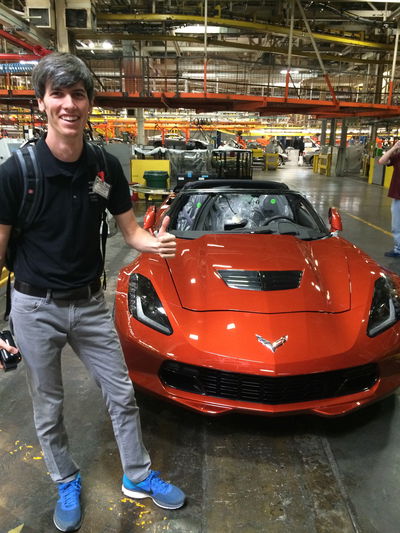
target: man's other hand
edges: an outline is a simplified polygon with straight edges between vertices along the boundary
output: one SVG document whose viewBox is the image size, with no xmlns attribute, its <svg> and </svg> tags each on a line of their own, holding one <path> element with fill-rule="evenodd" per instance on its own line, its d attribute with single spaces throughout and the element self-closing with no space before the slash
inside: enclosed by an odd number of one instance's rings
<svg viewBox="0 0 400 533">
<path fill-rule="evenodd" d="M 18 353 L 19 349 L 15 347 L 8 344 L 2 340 L 0 338 L 0 349 L 4 349 L 9 352 L 9 353 L 14 354 Z M 0 369 L 3 369 L 3 366 L 0 360 Z"/>
</svg>

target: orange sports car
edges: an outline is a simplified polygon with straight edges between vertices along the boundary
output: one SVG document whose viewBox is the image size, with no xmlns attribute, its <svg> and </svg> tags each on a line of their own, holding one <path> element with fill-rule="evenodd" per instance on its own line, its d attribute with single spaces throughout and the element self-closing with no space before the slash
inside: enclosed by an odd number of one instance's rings
<svg viewBox="0 0 400 533">
<path fill-rule="evenodd" d="M 339 212 L 332 207 L 329 212 L 329 229 L 305 197 L 281 183 L 245 180 L 207 180 L 187 184 L 158 209 L 150 207 L 145 217 L 145 227 L 155 233 L 167 212 L 171 219 L 169 229 L 177 237 L 177 253 L 173 259 L 163 259 L 153 254 L 142 254 L 120 270 L 116 294 L 115 319 L 130 375 L 135 385 L 164 399 L 207 414 L 219 414 L 233 411 L 266 414 L 312 413 L 325 416 L 343 415 L 393 393 L 400 383 L 400 277 L 381 266 L 354 245 L 339 236 L 341 225 Z"/>
</svg>

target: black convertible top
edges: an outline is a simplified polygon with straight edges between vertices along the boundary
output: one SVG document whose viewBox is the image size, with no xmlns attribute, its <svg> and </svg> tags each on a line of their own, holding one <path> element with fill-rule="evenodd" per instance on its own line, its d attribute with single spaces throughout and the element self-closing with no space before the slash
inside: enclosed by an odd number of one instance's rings
<svg viewBox="0 0 400 533">
<path fill-rule="evenodd" d="M 208 179 L 204 180 L 186 182 L 181 189 L 182 192 L 191 189 L 211 189 L 215 188 L 234 189 L 258 189 L 289 190 L 289 188 L 284 182 L 262 180 L 218 179 Z"/>
</svg>

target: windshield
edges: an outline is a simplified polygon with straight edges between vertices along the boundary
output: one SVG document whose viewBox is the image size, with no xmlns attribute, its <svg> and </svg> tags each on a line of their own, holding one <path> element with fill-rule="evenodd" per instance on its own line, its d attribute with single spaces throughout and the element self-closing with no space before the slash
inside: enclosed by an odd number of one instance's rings
<svg viewBox="0 0 400 533">
<path fill-rule="evenodd" d="M 257 233 L 291 235 L 307 240 L 323 238 L 329 234 L 329 230 L 307 200 L 297 193 L 286 191 L 247 190 L 241 191 L 226 190 L 228 191 L 215 190 L 209 191 L 194 190 L 183 193 L 177 197 L 170 210 L 171 220 L 169 227 L 177 236 L 185 238 L 196 238 L 205 234 L 214 233 Z"/>
</svg>

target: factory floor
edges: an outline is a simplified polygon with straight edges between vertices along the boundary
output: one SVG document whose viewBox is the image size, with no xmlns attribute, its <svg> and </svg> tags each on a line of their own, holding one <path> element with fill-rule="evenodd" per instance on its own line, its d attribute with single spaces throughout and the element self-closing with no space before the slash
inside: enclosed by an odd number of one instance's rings
<svg viewBox="0 0 400 533">
<path fill-rule="evenodd" d="M 400 533 L 400 404 L 398 394 L 344 418 L 328 419 L 306 416 L 275 418 L 235 415 L 213 418 L 200 415 L 138 393 L 144 439 L 153 461 L 153 468 L 161 471 L 163 476 L 181 487 L 187 493 L 187 503 L 182 509 L 174 511 L 161 510 L 148 500 L 132 501 L 121 494 L 121 466 L 109 419 L 99 391 L 71 350 L 66 349 L 63 358 L 65 392 L 65 416 L 74 458 L 81 466 L 85 515 L 81 533 L 338 533 Z M 56 492 L 47 472 L 35 434 L 22 363 L 16 371 L 0 374 L 0 533 L 49 533 L 55 531 L 52 521 Z M 390 234 L 390 203 L 386 190 L 357 176 L 329 177 L 314 174 L 311 168 L 297 167 L 293 151 L 288 163 L 275 171 L 263 172 L 256 169 L 254 178 L 281 180 L 305 194 L 326 220 L 329 206 L 339 207 L 344 226 L 343 235 L 391 270 L 400 273 L 400 260 L 391 260 L 382 255 L 393 246 Z M 119 234 L 109 240 L 107 252 L 109 285 L 107 296 L 111 307 L 118 268 L 130 260 L 134 254 L 122 241 Z M 144 212 L 143 201 L 136 206 L 139 217 Z M 4 293 L 0 298 L 0 313 L 4 308 Z"/>
</svg>

